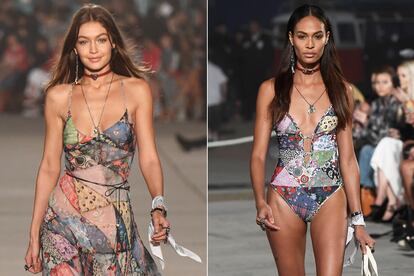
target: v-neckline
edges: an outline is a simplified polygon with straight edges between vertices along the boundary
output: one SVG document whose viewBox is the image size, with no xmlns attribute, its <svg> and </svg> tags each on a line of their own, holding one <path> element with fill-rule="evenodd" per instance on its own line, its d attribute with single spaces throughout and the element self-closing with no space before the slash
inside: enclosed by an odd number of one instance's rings
<svg viewBox="0 0 414 276">
<path fill-rule="evenodd" d="M 308 137 L 313 136 L 316 132 L 318 128 L 320 123 L 322 120 L 329 112 L 333 106 L 331 103 L 328 108 L 327 108 L 323 114 L 317 122 L 316 126 L 315 126 L 313 131 L 312 134 L 308 135 L 304 135 L 304 134 L 299 126 L 296 121 L 290 113 L 288 111 L 286 114 L 294 125 L 297 130 L 301 135 L 303 137 Z"/>
<path fill-rule="evenodd" d="M 66 121 L 65 126 L 65 128 L 67 123 L 70 119 L 72 122 L 72 124 L 75 130 L 83 136 L 89 138 L 93 138 L 97 137 L 90 134 L 88 135 L 78 129 L 76 125 L 73 120 L 73 116 L 72 116 L 71 112 L 70 112 Z M 116 125 L 126 116 L 127 116 L 127 120 L 130 125 L 128 117 L 127 109 L 126 108 L 122 116 L 115 122 L 111 125 L 100 132 L 101 134 L 106 132 L 108 131 Z"/>
</svg>

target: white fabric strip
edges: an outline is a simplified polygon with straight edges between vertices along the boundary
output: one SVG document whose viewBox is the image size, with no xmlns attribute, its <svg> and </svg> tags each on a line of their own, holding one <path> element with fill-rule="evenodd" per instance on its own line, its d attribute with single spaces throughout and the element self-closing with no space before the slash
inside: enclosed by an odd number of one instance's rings
<svg viewBox="0 0 414 276">
<path fill-rule="evenodd" d="M 345 267 L 349 266 L 353 264 L 355 259 L 355 256 L 358 250 L 358 243 L 355 238 L 354 243 L 355 247 L 351 254 L 350 255 L 345 261 L 343 267 Z M 353 237 L 354 232 L 354 228 L 352 226 L 348 226 L 348 228 L 346 244 L 345 248 L 348 248 L 349 244 Z"/>
<path fill-rule="evenodd" d="M 361 214 L 351 218 L 351 223 L 348 227 L 347 235 L 346 244 L 345 248 L 348 248 L 349 244 L 352 239 L 354 235 L 354 229 L 352 226 L 360 225 L 362 226 L 366 226 L 364 219 L 362 214 Z M 356 253 L 357 253 L 359 245 L 357 240 L 355 239 L 354 238 L 354 243 L 355 247 L 354 249 L 350 255 L 346 260 L 344 263 L 343 267 L 351 266 L 354 262 Z"/>
<path fill-rule="evenodd" d="M 361 269 L 361 275 L 364 276 L 378 276 L 378 269 L 377 264 L 373 255 L 370 248 L 367 245 L 366 248 L 367 252 L 363 257 Z"/>
<path fill-rule="evenodd" d="M 362 226 L 366 226 L 365 222 L 364 221 L 363 215 L 362 214 L 358 214 L 360 215 L 357 215 L 351 218 L 351 225 L 358 226 L 356 225 Z"/>
<path fill-rule="evenodd" d="M 178 255 L 185 257 L 187 257 L 197 262 L 202 263 L 202 261 L 200 257 L 196 254 L 190 250 L 176 243 L 175 239 L 173 237 L 170 232 L 168 236 L 168 242 Z M 158 258 L 159 261 L 161 265 L 161 268 L 164 269 L 165 265 L 165 263 L 161 249 L 161 245 L 154 246 L 151 242 L 151 236 L 153 235 L 154 231 L 154 227 L 152 221 L 149 224 L 148 233 L 148 237 L 150 244 L 150 248 L 153 255 Z"/>
</svg>

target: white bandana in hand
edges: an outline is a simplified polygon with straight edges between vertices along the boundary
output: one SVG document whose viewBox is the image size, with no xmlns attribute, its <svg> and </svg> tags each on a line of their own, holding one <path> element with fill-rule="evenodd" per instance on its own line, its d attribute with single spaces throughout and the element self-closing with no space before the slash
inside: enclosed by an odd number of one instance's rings
<svg viewBox="0 0 414 276">
<path fill-rule="evenodd" d="M 192 259 L 197 262 L 202 263 L 201 258 L 196 254 L 190 250 L 176 243 L 176 242 L 170 232 L 167 240 L 168 242 L 178 255 L 185 257 L 188 257 Z M 150 247 L 152 254 L 156 257 L 157 257 L 161 264 L 161 268 L 164 269 L 165 265 L 165 263 L 161 249 L 161 246 L 159 245 L 156 246 L 151 243 L 151 236 L 153 235 L 154 231 L 154 227 L 152 221 L 149 223 L 148 234 L 148 238 L 150 243 Z"/>
</svg>

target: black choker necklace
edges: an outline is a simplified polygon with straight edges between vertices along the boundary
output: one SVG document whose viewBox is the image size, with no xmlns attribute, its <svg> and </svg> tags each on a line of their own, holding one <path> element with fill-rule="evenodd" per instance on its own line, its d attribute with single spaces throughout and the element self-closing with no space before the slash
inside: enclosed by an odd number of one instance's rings
<svg viewBox="0 0 414 276">
<path fill-rule="evenodd" d="M 318 71 L 319 71 L 320 67 L 319 65 L 317 68 L 312 69 L 302 68 L 298 67 L 298 65 L 296 65 L 296 69 L 297 69 L 304 73 L 305 74 L 309 75 L 314 73 Z"/>
<path fill-rule="evenodd" d="M 105 75 L 110 73 L 111 71 L 111 69 L 110 69 L 107 71 L 99 74 L 95 73 L 90 74 L 84 73 L 84 76 L 92 78 L 93 80 L 97 80 L 97 78 Z"/>
</svg>

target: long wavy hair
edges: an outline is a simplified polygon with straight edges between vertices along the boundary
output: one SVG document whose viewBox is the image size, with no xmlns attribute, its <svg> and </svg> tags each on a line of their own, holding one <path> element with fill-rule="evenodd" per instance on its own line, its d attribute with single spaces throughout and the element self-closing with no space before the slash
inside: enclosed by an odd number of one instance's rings
<svg viewBox="0 0 414 276">
<path fill-rule="evenodd" d="M 116 24 L 114 18 L 107 9 L 99 5 L 93 4 L 86 4 L 74 14 L 69 28 L 65 35 L 61 49 L 60 54 L 54 62 L 52 70 L 52 75 L 51 79 L 47 85 L 45 91 L 58 84 L 73 83 L 76 77 L 76 55 L 73 50 L 75 47 L 81 25 L 88 22 L 98 22 L 107 30 L 111 43 L 116 45 L 112 50 L 110 64 L 112 71 L 120 75 L 130 77 L 145 78 L 148 69 L 144 65 L 139 65 L 130 57 L 133 57 L 134 46 L 128 46 L 121 31 Z M 78 74 L 78 78 L 83 75 L 84 67 L 80 61 L 78 61 L 79 65 Z"/>
<path fill-rule="evenodd" d="M 324 84 L 325 84 L 329 98 L 338 117 L 338 129 L 344 129 L 346 124 L 350 122 L 352 118 L 351 103 L 346 90 L 345 82 L 338 58 L 331 26 L 329 19 L 325 16 L 324 11 L 318 6 L 306 4 L 297 8 L 290 17 L 287 25 L 285 46 L 281 57 L 281 61 L 275 79 L 274 90 L 275 88 L 275 96 L 269 107 L 271 113 L 273 117 L 273 122 L 276 124 L 282 120 L 282 119 L 289 110 L 290 104 L 291 89 L 293 85 L 293 74 L 290 69 L 290 56 L 295 54 L 289 42 L 289 32 L 294 33 L 294 29 L 297 23 L 303 18 L 307 16 L 313 16 L 319 19 L 324 25 L 325 31 L 330 33 L 328 42 L 325 46 L 323 54 L 320 60 L 320 70 Z"/>
<path fill-rule="evenodd" d="M 410 60 L 402 63 L 398 66 L 406 69 L 408 74 L 408 87 L 406 92 L 409 97 L 410 100 L 414 100 L 414 60 Z"/>
</svg>

